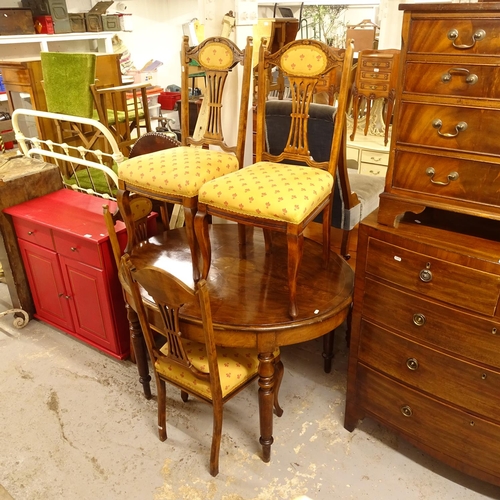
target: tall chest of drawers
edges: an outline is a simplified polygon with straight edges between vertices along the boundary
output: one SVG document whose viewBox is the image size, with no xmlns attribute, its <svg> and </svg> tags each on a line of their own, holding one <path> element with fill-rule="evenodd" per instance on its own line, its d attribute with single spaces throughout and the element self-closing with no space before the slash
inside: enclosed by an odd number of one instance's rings
<svg viewBox="0 0 500 500">
<path fill-rule="evenodd" d="M 360 419 L 369 416 L 392 429 L 426 452 L 461 471 L 497 485 L 500 481 L 500 281 L 500 151 L 495 134 L 500 126 L 500 4 L 404 4 L 403 43 L 397 100 L 386 185 L 378 211 L 361 223 L 359 229 L 345 421 L 345 428 L 352 432 Z"/>
<path fill-rule="evenodd" d="M 500 169 L 500 151 L 497 132 L 500 128 L 500 68 L 498 61 L 500 50 L 500 3 L 403 4 L 404 11 L 400 69 L 386 189 L 380 200 L 379 222 L 394 226 L 405 211 L 420 212 L 428 206 L 496 219 L 500 219 L 500 191 L 498 184 Z"/>
</svg>

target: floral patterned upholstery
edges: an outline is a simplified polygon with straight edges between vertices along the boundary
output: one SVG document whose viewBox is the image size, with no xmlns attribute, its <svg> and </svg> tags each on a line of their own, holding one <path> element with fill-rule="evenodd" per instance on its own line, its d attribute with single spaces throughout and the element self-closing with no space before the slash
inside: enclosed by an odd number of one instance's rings
<svg viewBox="0 0 500 500">
<path fill-rule="evenodd" d="M 120 164 L 118 170 L 118 177 L 126 182 L 128 189 L 132 190 L 136 187 L 144 188 L 153 193 L 180 195 L 190 198 L 197 196 L 200 188 L 203 184 L 226 174 L 236 171 L 239 167 L 237 158 L 233 154 L 224 152 L 185 146 L 163 150 L 129 159 Z"/>
<path fill-rule="evenodd" d="M 312 45 L 307 46 L 303 45 L 296 46 L 293 46 L 284 53 L 281 58 L 281 62 L 282 70 L 295 76 L 306 76 L 315 77 L 322 74 L 326 68 L 327 64 L 327 59 L 324 51 L 317 47 Z"/>
<path fill-rule="evenodd" d="M 217 347 L 220 380 L 223 398 L 257 374 L 259 364 L 257 351 L 253 349 Z M 187 369 L 165 357 L 156 361 L 155 366 L 157 372 L 173 382 L 179 384 L 200 395 L 211 399 L 210 383 L 196 377 Z M 209 372 L 205 344 L 183 339 L 185 351 L 194 367 L 204 372 Z M 162 347 L 161 352 L 167 353 L 168 345 Z M 279 349 L 273 354 L 277 357 L 280 353 Z"/>
<path fill-rule="evenodd" d="M 302 221 L 331 193 L 333 186 L 333 176 L 328 172 L 316 168 L 269 162 L 259 162 L 218 179 L 206 183 L 199 192 L 199 202 L 204 203 L 243 215 L 248 215 L 298 224 Z"/>
<path fill-rule="evenodd" d="M 218 42 L 212 42 L 201 49 L 199 56 L 199 63 L 206 69 L 224 70 L 230 68 L 233 63 L 233 54 L 225 44 Z"/>
</svg>

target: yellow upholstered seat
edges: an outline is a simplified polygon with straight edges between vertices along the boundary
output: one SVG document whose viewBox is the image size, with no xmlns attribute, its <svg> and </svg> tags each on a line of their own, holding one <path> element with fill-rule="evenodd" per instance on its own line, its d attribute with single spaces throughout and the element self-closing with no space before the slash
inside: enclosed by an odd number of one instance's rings
<svg viewBox="0 0 500 500">
<path fill-rule="evenodd" d="M 345 124 L 353 50 L 352 44 L 347 43 L 347 49 L 335 49 L 315 40 L 295 40 L 273 54 L 268 53 L 265 42 L 260 45 L 257 96 L 256 163 L 216 180 L 210 181 L 201 188 L 198 198 L 198 210 L 195 222 L 195 229 L 203 261 L 202 278 L 206 278 L 210 269 L 211 253 L 207 215 L 213 215 L 245 225 L 263 228 L 266 239 L 266 249 L 271 249 L 271 230 L 286 233 L 288 248 L 288 272 L 290 303 L 289 313 L 292 318 L 297 317 L 297 279 L 303 246 L 303 232 L 308 223 L 323 213 L 323 255 L 327 266 L 330 250 L 330 223 L 334 181 L 339 156 L 344 148 Z M 308 129 L 312 99 L 316 89 L 324 85 L 325 81 L 340 82 L 338 89 L 337 109 L 331 142 L 329 158 L 313 158 L 310 151 Z M 267 78 L 272 68 L 277 68 L 289 82 L 291 98 L 288 116 L 288 132 L 280 150 L 270 150 L 267 138 L 275 130 L 267 130 L 266 111 L 269 84 Z M 246 240 L 240 230 L 240 243 L 244 244 Z"/>
<path fill-rule="evenodd" d="M 163 150 L 129 159 L 119 165 L 118 176 L 127 186 L 131 190 L 147 190 L 151 193 L 161 196 L 168 195 L 175 195 L 190 198 L 197 196 L 200 188 L 203 184 L 216 178 L 235 171 L 239 168 L 238 159 L 232 154 L 219 151 L 183 146 Z"/>
<path fill-rule="evenodd" d="M 237 214 L 253 216 L 299 224 L 322 202 L 330 195 L 333 185 L 333 178 L 331 174 L 320 169 L 268 162 L 259 162 L 234 173 L 206 183 L 200 191 L 199 196 L 199 202 L 206 203 L 214 207 L 218 207 Z"/>
</svg>

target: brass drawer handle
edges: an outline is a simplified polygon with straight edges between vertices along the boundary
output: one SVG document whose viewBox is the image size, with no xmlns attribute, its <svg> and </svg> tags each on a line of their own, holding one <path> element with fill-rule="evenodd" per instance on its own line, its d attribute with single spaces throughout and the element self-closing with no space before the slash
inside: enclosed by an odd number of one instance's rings
<svg viewBox="0 0 500 500">
<path fill-rule="evenodd" d="M 443 83 L 447 83 L 451 81 L 453 74 L 462 74 L 466 75 L 465 82 L 470 85 L 477 83 L 479 77 L 475 74 L 471 74 L 469 70 L 465 68 L 450 68 L 447 73 L 444 73 L 441 78 Z"/>
<path fill-rule="evenodd" d="M 432 122 L 432 126 L 437 129 L 437 133 L 442 137 L 448 138 L 452 138 L 458 136 L 459 133 L 464 131 L 466 130 L 468 126 L 466 122 L 462 121 L 456 124 L 455 127 L 455 133 L 444 133 L 440 130 L 443 125 L 442 120 L 438 119 L 436 119 Z"/>
<path fill-rule="evenodd" d="M 378 158 L 372 156 L 371 158 L 370 156 L 370 160 L 375 161 L 373 162 L 378 162 L 382 161 L 382 157 L 378 157 Z"/>
<path fill-rule="evenodd" d="M 77 248 L 76 247 L 72 247 L 70 248 L 72 252 L 76 252 L 77 250 Z"/>
<path fill-rule="evenodd" d="M 426 174 L 431 178 L 430 180 L 432 184 L 443 186 L 446 186 L 450 184 L 450 182 L 455 181 L 459 178 L 459 174 L 455 171 L 451 172 L 447 175 L 448 182 L 439 181 L 435 181 L 433 178 L 435 174 L 435 169 L 429 166 L 426 170 Z"/>
<path fill-rule="evenodd" d="M 415 358 L 409 358 L 408 360 L 407 358 L 406 364 L 409 370 L 414 371 L 415 371 L 418 369 L 419 365 L 418 360 Z"/>
<path fill-rule="evenodd" d="M 413 322 L 416 326 L 420 327 L 425 325 L 426 320 L 425 316 L 421 313 L 415 313 L 413 316 Z"/>
<path fill-rule="evenodd" d="M 32 235 L 35 233 L 32 231 L 28 231 L 28 233 L 27 234 L 31 236 Z"/>
<path fill-rule="evenodd" d="M 411 407 L 407 405 L 405 405 L 400 408 L 402 414 L 406 417 L 411 417 L 413 414 Z"/>
<path fill-rule="evenodd" d="M 371 172 L 369 173 L 375 176 L 379 176 L 380 172 L 380 170 L 376 171 L 372 170 L 368 171 Z"/>
<path fill-rule="evenodd" d="M 454 43 L 459 36 L 459 33 L 457 29 L 451 29 L 447 35 L 448 39 L 453 41 L 453 47 L 460 49 L 469 49 L 475 46 L 476 42 L 484 39 L 487 33 L 482 29 L 477 30 L 472 36 L 472 43 L 469 45 L 462 45 Z"/>
</svg>

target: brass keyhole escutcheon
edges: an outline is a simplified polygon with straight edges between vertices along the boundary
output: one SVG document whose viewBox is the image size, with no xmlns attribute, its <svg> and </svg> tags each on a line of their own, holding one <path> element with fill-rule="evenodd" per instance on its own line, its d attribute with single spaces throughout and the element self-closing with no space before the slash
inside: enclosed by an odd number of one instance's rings
<svg viewBox="0 0 500 500">
<path fill-rule="evenodd" d="M 411 417 L 413 414 L 411 407 L 407 405 L 405 405 L 401 407 L 401 413 L 406 417 Z"/>
<path fill-rule="evenodd" d="M 408 358 L 406 362 L 406 364 L 409 370 L 414 371 L 415 371 L 418 369 L 419 365 L 418 360 L 415 358 Z"/>
</svg>

